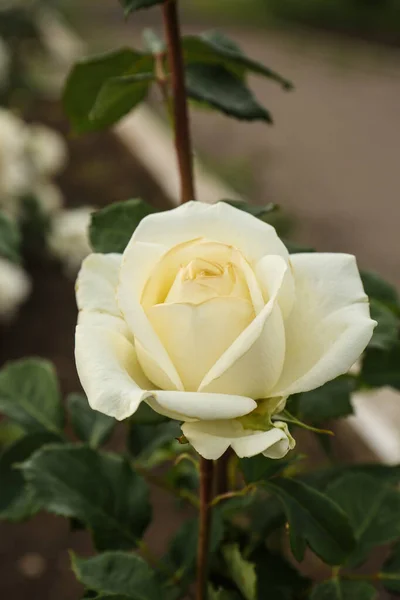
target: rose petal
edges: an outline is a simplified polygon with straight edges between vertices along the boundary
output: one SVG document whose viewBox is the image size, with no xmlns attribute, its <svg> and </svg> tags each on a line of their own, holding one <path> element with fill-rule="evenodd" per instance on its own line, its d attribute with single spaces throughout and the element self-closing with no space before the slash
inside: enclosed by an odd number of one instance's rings
<svg viewBox="0 0 400 600">
<path fill-rule="evenodd" d="M 285 276 L 288 266 L 281 257 L 275 256 L 277 267 L 274 271 L 275 277 L 270 299 L 261 312 L 240 335 L 209 371 L 202 381 L 199 390 L 209 392 L 236 393 L 258 399 L 269 396 L 269 392 L 279 379 L 283 367 L 285 352 L 285 333 L 280 309 L 277 303 L 278 294 Z"/>
<path fill-rule="evenodd" d="M 256 276 L 259 284 L 263 292 L 265 301 L 268 301 L 269 298 L 276 293 L 276 282 L 280 280 L 279 275 L 282 269 L 280 262 L 283 260 L 279 257 L 269 255 L 261 259 L 257 264 L 255 268 Z M 281 282 L 278 297 L 278 301 L 284 320 L 288 318 L 295 302 L 295 289 L 293 276 L 291 270 L 291 263 L 289 260 L 289 268 L 285 270 L 284 276 Z"/>
<path fill-rule="evenodd" d="M 257 261 L 263 256 L 269 254 L 279 255 L 287 259 L 288 253 L 284 245 L 278 237 L 274 228 L 251 215 L 222 202 L 212 205 L 199 202 L 188 202 L 175 209 L 150 215 L 143 219 L 134 232 L 132 240 L 137 241 L 162 244 L 170 248 L 180 243 L 200 237 L 206 237 L 212 240 L 235 246 L 251 261 Z"/>
<path fill-rule="evenodd" d="M 289 318 L 285 323 L 286 335 L 286 354 L 284 367 L 280 379 L 270 395 L 287 395 L 317 388 L 332 379 L 348 371 L 358 358 L 370 340 L 376 322 L 370 319 L 368 299 L 364 292 L 354 256 L 342 254 L 310 254 L 295 254 L 291 258 L 295 283 L 296 300 Z"/>
<path fill-rule="evenodd" d="M 188 421 L 192 420 L 216 420 L 231 419 L 243 416 L 251 412 L 257 407 L 257 403 L 252 399 L 247 397 L 236 395 L 193 392 L 173 392 L 161 390 L 152 391 L 152 396 L 147 400 L 149 405 L 155 410 L 160 413 L 175 419 Z"/>
<path fill-rule="evenodd" d="M 178 374 L 169 356 L 150 323 L 141 303 L 142 292 L 151 271 L 165 252 L 165 248 L 157 244 L 137 243 L 130 243 L 124 253 L 121 268 L 117 296 L 120 309 L 128 325 L 140 346 L 163 373 L 170 383 L 169 387 L 182 390 L 183 386 Z"/>
<path fill-rule="evenodd" d="M 251 322 L 254 317 L 253 306 L 249 301 L 234 297 L 217 297 L 199 304 L 187 304 L 179 303 L 155 305 L 148 310 L 148 318 L 177 370 L 185 390 L 190 391 L 197 391 L 202 379 L 225 351 Z M 146 366 L 142 363 L 144 370 L 156 385 L 165 388 L 146 371 Z"/>
<path fill-rule="evenodd" d="M 76 331 L 75 357 L 79 377 L 88 398 L 89 403 L 92 408 L 120 420 L 127 418 L 136 411 L 141 401 L 151 394 L 145 390 L 151 387 L 139 366 L 133 344 L 121 333 L 123 326 L 118 318 L 112 321 L 108 315 L 97 315 L 97 325 L 87 322 L 83 316 L 82 324 L 78 324 Z"/>
<path fill-rule="evenodd" d="M 145 376 L 138 362 L 134 345 L 124 335 L 125 326 L 123 321 L 113 316 L 82 312 L 76 331 L 76 346 L 75 351 L 78 374 L 92 408 L 121 420 L 127 418 L 136 411 L 141 401 L 146 400 L 151 407 L 158 412 L 179 420 L 202 419 L 220 419 L 233 418 L 245 415 L 254 410 L 257 405 L 255 401 L 247 397 L 213 394 L 154 390 L 153 385 Z"/>
<path fill-rule="evenodd" d="M 105 312 L 116 316 L 120 315 L 116 297 L 119 270 L 121 263 L 122 255 L 118 254 L 98 254 L 92 253 L 83 262 L 77 278 L 76 287 L 76 292 L 78 308 L 81 310 Z"/>
<path fill-rule="evenodd" d="M 230 446 L 239 457 L 250 457 L 261 453 L 271 458 L 282 458 L 294 445 L 294 440 L 280 422 L 277 427 L 273 426 L 267 431 L 260 431 L 246 430 L 239 421 L 230 420 L 222 421 L 201 421 L 191 423 L 187 422 L 182 425 L 182 432 L 198 453 L 203 457 L 209 460 L 217 460 Z"/>
</svg>

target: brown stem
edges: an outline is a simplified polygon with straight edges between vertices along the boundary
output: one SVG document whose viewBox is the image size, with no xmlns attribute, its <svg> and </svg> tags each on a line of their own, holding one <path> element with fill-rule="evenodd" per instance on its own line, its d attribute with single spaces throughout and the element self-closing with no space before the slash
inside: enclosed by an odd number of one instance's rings
<svg viewBox="0 0 400 600">
<path fill-rule="evenodd" d="M 215 491 L 215 495 L 222 495 L 226 494 L 229 490 L 228 473 L 228 469 L 231 456 L 230 448 L 220 457 L 216 464 Z"/>
<path fill-rule="evenodd" d="M 169 67 L 171 72 L 171 79 L 173 102 L 173 107 L 175 138 L 175 143 L 179 168 L 181 185 L 181 203 L 195 199 L 192 152 L 190 134 L 187 99 L 186 92 L 184 70 L 184 65 L 180 35 L 180 28 L 177 4 L 177 0 L 165 0 L 163 6 L 164 27 L 166 32 Z"/>
<path fill-rule="evenodd" d="M 211 505 L 213 494 L 213 478 L 214 466 L 213 461 L 200 458 L 200 498 L 199 531 L 197 563 L 197 579 L 196 600 L 207 600 L 208 568 L 209 542 L 211 522 Z"/>
</svg>

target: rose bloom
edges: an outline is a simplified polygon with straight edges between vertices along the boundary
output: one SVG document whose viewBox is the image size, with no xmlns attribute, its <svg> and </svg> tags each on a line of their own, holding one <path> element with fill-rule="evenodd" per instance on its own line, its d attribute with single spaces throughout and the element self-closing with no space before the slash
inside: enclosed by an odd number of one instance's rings
<svg viewBox="0 0 400 600">
<path fill-rule="evenodd" d="M 76 333 L 76 359 L 79 376 L 92 408 L 121 420 L 131 416 L 144 400 L 157 412 L 183 422 L 182 431 L 196 450 L 206 459 L 218 459 L 230 446 L 242 458 L 262 453 L 269 458 L 282 458 L 295 444 L 279 415 L 289 395 L 311 390 L 348 371 L 369 342 L 376 322 L 370 319 L 368 300 L 364 292 L 354 256 L 313 253 L 289 255 L 274 228 L 250 215 L 221 202 L 215 205 L 190 202 L 172 210 L 149 215 L 140 222 L 123 254 L 91 254 L 84 262 L 77 281 L 77 300 L 80 311 Z"/>
</svg>

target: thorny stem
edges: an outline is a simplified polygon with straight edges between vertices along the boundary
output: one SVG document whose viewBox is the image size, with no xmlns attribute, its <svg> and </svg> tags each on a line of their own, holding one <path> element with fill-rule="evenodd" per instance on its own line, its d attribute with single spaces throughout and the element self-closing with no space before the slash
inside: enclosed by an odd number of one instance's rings
<svg viewBox="0 0 400 600">
<path fill-rule="evenodd" d="M 196 600 L 207 600 L 208 572 L 209 539 L 210 537 L 211 517 L 212 513 L 211 505 L 213 493 L 213 483 L 214 465 L 213 461 L 200 458 L 200 499 L 199 532 L 197 562 L 197 581 Z"/>
<path fill-rule="evenodd" d="M 177 4 L 177 0 L 165 0 L 163 6 L 164 25 L 167 39 L 167 51 L 169 66 L 171 74 L 172 95 L 175 139 L 175 143 L 180 175 L 181 189 L 181 204 L 195 199 L 195 195 L 193 173 L 193 164 L 188 112 L 188 107 L 185 83 L 184 65 L 180 34 L 180 28 Z"/>
</svg>

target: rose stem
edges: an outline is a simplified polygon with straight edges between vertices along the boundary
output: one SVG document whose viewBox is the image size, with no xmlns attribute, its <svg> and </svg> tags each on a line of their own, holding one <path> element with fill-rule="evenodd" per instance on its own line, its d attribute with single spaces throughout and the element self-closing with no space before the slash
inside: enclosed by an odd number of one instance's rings
<svg viewBox="0 0 400 600">
<path fill-rule="evenodd" d="M 181 204 L 195 199 L 193 173 L 193 164 L 188 112 L 188 107 L 185 83 L 184 65 L 180 34 L 180 28 L 177 4 L 177 0 L 165 0 L 163 6 L 163 13 L 165 32 L 166 32 L 168 61 L 171 73 L 174 124 L 175 144 L 179 168 L 181 188 Z"/>
<path fill-rule="evenodd" d="M 230 449 L 228 449 L 221 457 L 216 463 L 215 490 L 215 495 L 221 495 L 225 494 L 229 491 L 228 474 L 228 468 L 231 455 Z"/>
<path fill-rule="evenodd" d="M 200 458 L 200 502 L 199 525 L 198 551 L 197 556 L 197 581 L 196 600 L 207 600 L 208 572 L 208 564 L 209 544 L 211 521 L 212 512 L 211 505 L 213 494 L 213 484 L 214 464 L 212 460 Z"/>
</svg>

